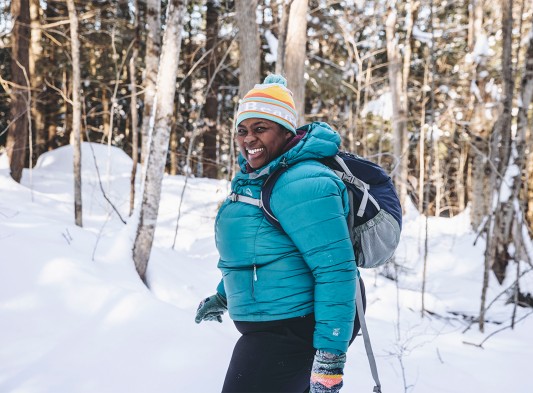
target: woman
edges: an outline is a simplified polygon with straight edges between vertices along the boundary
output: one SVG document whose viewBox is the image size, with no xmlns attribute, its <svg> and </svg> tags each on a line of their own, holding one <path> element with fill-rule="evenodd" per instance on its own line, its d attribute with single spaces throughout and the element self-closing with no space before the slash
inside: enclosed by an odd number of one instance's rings
<svg viewBox="0 0 533 393">
<path fill-rule="evenodd" d="M 277 75 L 271 75 L 245 95 L 239 106 L 236 122 L 236 141 L 240 150 L 239 162 L 241 170 L 232 181 L 232 191 L 238 197 L 226 200 L 219 210 L 215 225 L 215 238 L 220 257 L 218 265 L 223 276 L 215 294 L 200 303 L 196 317 L 197 324 L 204 320 L 219 320 L 226 309 L 242 335 L 236 344 L 223 386 L 222 392 L 321 392 L 334 393 L 340 391 L 347 348 L 358 330 L 358 323 L 354 329 L 355 309 L 355 283 L 358 273 L 346 221 L 349 203 L 345 185 L 332 171 L 315 159 L 336 155 L 341 137 L 325 123 L 315 123 L 297 130 L 296 112 L 292 94 L 286 87 L 286 79 Z M 257 206 L 237 201 L 241 197 L 259 198 L 262 185 L 268 176 L 282 164 L 290 168 L 276 181 L 271 198 L 271 209 L 282 225 L 283 232 L 270 224 Z"/>
</svg>

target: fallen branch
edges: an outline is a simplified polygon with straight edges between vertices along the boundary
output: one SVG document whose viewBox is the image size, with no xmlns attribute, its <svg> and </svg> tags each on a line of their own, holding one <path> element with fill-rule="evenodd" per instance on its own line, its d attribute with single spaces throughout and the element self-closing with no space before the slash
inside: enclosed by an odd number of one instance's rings
<svg viewBox="0 0 533 393">
<path fill-rule="evenodd" d="M 466 341 L 463 341 L 464 344 L 469 345 L 475 346 L 484 349 L 483 344 L 490 338 L 500 332 L 507 329 L 511 328 L 519 322 L 525 319 L 529 316 L 533 314 L 533 310 L 519 319 L 515 321 L 514 325 L 512 324 L 509 325 L 501 328 L 495 331 L 490 334 L 483 340 L 478 344 Z"/>
</svg>

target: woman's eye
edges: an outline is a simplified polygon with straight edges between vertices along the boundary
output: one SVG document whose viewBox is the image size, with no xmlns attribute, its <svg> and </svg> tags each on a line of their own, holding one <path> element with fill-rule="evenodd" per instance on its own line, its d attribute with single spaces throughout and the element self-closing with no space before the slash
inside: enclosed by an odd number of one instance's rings
<svg viewBox="0 0 533 393">
<path fill-rule="evenodd" d="M 256 133 L 260 133 L 265 131 L 265 128 L 263 127 L 258 127 L 254 130 Z"/>
<path fill-rule="evenodd" d="M 237 131 L 237 135 L 240 136 L 245 136 L 247 133 L 247 131 L 243 129 L 238 129 Z"/>
</svg>

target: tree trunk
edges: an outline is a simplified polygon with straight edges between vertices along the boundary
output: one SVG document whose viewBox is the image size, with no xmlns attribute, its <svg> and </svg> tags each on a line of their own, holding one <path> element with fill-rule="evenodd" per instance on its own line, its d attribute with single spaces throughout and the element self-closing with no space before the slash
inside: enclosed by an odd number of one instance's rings
<svg viewBox="0 0 533 393">
<path fill-rule="evenodd" d="M 513 89 L 514 84 L 513 77 L 512 52 L 512 29 L 513 25 L 512 8 L 512 0 L 502 0 L 502 52 L 503 98 L 503 110 L 492 131 L 492 136 L 491 161 L 499 172 L 492 171 L 491 178 L 491 189 L 496 190 L 507 186 L 499 176 L 505 174 L 510 164 L 512 136 L 511 132 Z M 499 282 L 502 283 L 505 277 L 505 272 L 510 256 L 508 252 L 509 246 L 512 242 L 511 224 L 515 210 L 512 205 L 506 201 L 502 202 L 498 191 L 494 196 L 498 201 L 496 207 L 494 225 L 490 234 L 492 246 L 490 254 L 491 258 L 490 264 Z"/>
<path fill-rule="evenodd" d="M 29 113 L 28 108 L 30 104 L 27 97 L 30 87 L 28 83 L 29 77 L 29 49 L 28 44 L 30 41 L 30 19 L 29 4 L 28 0 L 13 0 L 11 3 L 11 13 L 14 23 L 12 34 L 12 59 L 11 64 L 12 82 L 10 110 L 10 124 L 7 138 L 6 149 L 9 159 L 11 176 L 15 181 L 20 182 L 26 159 L 26 155 L 29 121 Z"/>
<path fill-rule="evenodd" d="M 487 72 L 486 59 L 483 55 L 467 64 L 471 67 L 472 92 L 469 104 L 470 118 L 471 142 L 473 149 L 470 150 L 471 172 L 471 191 L 470 195 L 471 217 L 472 227 L 477 231 L 490 213 L 491 195 L 492 191 L 489 184 L 490 167 L 488 162 L 489 142 L 488 144 L 490 130 L 493 126 L 492 116 L 487 116 L 488 108 L 491 98 L 485 93 L 485 87 L 489 81 L 489 72 Z M 483 28 L 483 0 L 473 0 L 469 33 L 470 41 L 470 52 L 474 51 L 476 43 L 483 45 L 483 41 L 487 40 L 487 35 Z"/>
<path fill-rule="evenodd" d="M 155 121 L 151 144 L 146 166 L 145 183 L 140 214 L 140 219 L 133 248 L 133 258 L 137 272 L 145 284 L 147 284 L 146 271 L 153 242 L 158 213 L 158 209 L 161 195 L 161 188 L 166 161 L 173 115 L 175 90 L 182 35 L 184 8 L 188 0 L 170 0 L 168 6 L 167 17 L 160 63 L 160 69 L 157 81 L 157 92 L 155 114 Z"/>
<path fill-rule="evenodd" d="M 29 68 L 31 77 L 32 97 L 32 105 L 31 109 L 32 123 L 32 127 L 35 138 L 34 157 L 32 157 L 32 163 L 35 163 L 36 159 L 46 150 L 45 115 L 40 102 L 40 97 L 43 93 L 43 75 L 40 64 L 42 60 L 43 52 L 43 48 L 41 43 L 42 35 L 40 16 L 40 7 L 39 0 L 30 0 L 31 36 L 31 42 L 29 56 Z"/>
<path fill-rule="evenodd" d="M 134 0 L 135 15 L 134 26 L 136 33 L 135 43 L 133 49 L 129 64 L 130 84 L 131 99 L 130 103 L 131 123 L 132 164 L 132 168 L 130 182 L 130 216 L 132 215 L 134 207 L 135 195 L 136 176 L 139 156 L 138 151 L 139 142 L 138 133 L 138 119 L 137 96 L 136 67 L 135 63 L 138 57 L 139 35 L 139 28 L 138 24 L 139 10 L 137 0 Z"/>
<path fill-rule="evenodd" d="M 206 52 L 212 52 L 207 58 L 207 81 L 208 87 L 204 109 L 205 113 L 205 128 L 202 136 L 203 140 L 202 165 L 203 176 L 214 179 L 218 178 L 217 153 L 217 128 L 218 106 L 218 89 L 217 66 L 220 59 L 218 47 L 218 40 L 219 28 L 218 19 L 219 13 L 217 1 L 212 0 L 208 0 L 206 14 Z"/>
<path fill-rule="evenodd" d="M 159 62 L 161 26 L 160 19 L 161 15 L 161 1 L 157 0 L 146 0 L 146 41 L 145 66 L 143 111 L 141 131 L 141 162 L 144 166 L 149 149 L 150 137 L 154 113 L 153 113 Z"/>
<path fill-rule="evenodd" d="M 503 197 L 502 190 L 507 187 L 500 175 L 505 173 L 510 165 L 511 130 L 513 89 L 512 44 L 512 0 L 502 0 L 501 4 L 502 16 L 502 51 L 503 99 L 503 110 L 492 130 L 490 154 L 489 158 L 493 166 L 490 176 L 491 197 L 493 201 L 494 212 L 488 219 L 485 259 L 485 266 L 481 298 L 479 324 L 480 331 L 484 332 L 484 319 L 490 269 L 491 268 L 500 284 L 504 281 L 507 264 L 511 258 L 509 254 L 509 245 L 513 244 L 511 231 L 514 212 L 513 202 Z"/>
<path fill-rule="evenodd" d="M 509 176 L 511 179 L 511 199 L 514 210 L 514 214 L 510 217 L 513 220 L 510 238 L 514 246 L 515 253 L 512 256 L 516 262 L 523 260 L 530 264 L 533 262 L 532 257 L 529 253 L 525 245 L 532 242 L 529 235 L 527 219 L 522 212 L 527 211 L 527 184 L 523 183 L 522 179 L 527 179 L 527 157 L 528 115 L 528 109 L 533 101 L 533 25 L 529 37 L 528 46 L 524 61 L 525 64 L 520 85 L 520 97 L 517 118 L 517 128 L 515 140 L 513 141 L 512 150 L 513 157 L 512 161 L 517 169 L 514 176 Z M 513 168 L 510 165 L 508 170 Z"/>
<path fill-rule="evenodd" d="M 402 76 L 402 63 L 396 35 L 397 10 L 390 6 L 386 22 L 387 51 L 389 80 L 392 102 L 392 108 L 393 114 L 392 120 L 394 147 L 394 155 L 397 162 L 394 172 L 394 181 L 403 207 L 405 205 L 407 194 L 407 171 L 408 145 L 406 125 L 407 125 L 407 99 Z M 405 58 L 404 62 L 410 61 Z"/>
<path fill-rule="evenodd" d="M 288 87 L 293 93 L 295 103 L 298 116 L 297 123 L 300 125 L 305 123 L 305 85 L 306 83 L 305 76 L 306 44 L 307 38 L 307 20 L 308 0 L 293 0 L 290 7 L 289 20 L 287 30 L 287 37 L 285 51 L 285 70 Z"/>
<path fill-rule="evenodd" d="M 236 10 L 235 18 L 238 28 L 238 41 L 240 54 L 239 59 L 239 96 L 242 97 L 259 82 L 260 72 L 260 42 L 258 26 L 256 20 L 257 0 L 236 0 L 235 4 Z"/>
<path fill-rule="evenodd" d="M 82 190 L 81 167 L 81 99 L 80 95 L 81 87 L 80 56 L 80 44 L 78 34 L 78 19 L 74 3 L 74 0 L 67 0 L 67 4 L 70 24 L 71 51 L 72 61 L 72 92 L 73 114 L 71 140 L 73 147 L 74 192 L 74 200 L 75 220 L 76 226 L 82 226 Z"/>
<path fill-rule="evenodd" d="M 522 98 L 518 113 L 517 128 L 517 135 L 524 138 L 524 145 L 521 149 L 525 149 L 524 156 L 528 150 L 529 153 L 525 160 L 526 179 L 530 182 L 525 184 L 525 192 L 524 199 L 527 200 L 525 209 L 527 213 L 527 222 L 529 223 L 530 233 L 533 232 L 533 136 L 531 127 L 528 127 L 529 122 L 527 114 L 533 98 L 533 25 L 532 25 L 529 37 L 528 47 L 525 59 L 525 65 L 520 88 Z"/>
<path fill-rule="evenodd" d="M 286 48 L 287 32 L 289 19 L 290 7 L 292 0 L 284 0 L 282 6 L 282 12 L 280 20 L 279 18 L 278 37 L 278 47 L 276 64 L 275 73 L 280 75 L 284 75 L 285 71 L 285 58 Z"/>
</svg>

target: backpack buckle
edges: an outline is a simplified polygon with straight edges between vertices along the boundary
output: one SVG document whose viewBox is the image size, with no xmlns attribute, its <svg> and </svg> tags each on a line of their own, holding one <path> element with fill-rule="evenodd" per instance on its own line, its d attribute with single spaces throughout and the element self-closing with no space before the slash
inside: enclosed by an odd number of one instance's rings
<svg viewBox="0 0 533 393">
<path fill-rule="evenodd" d="M 341 172 L 342 176 L 341 175 L 341 180 L 342 180 L 351 184 L 356 184 L 356 178 L 352 175 L 348 174 L 344 172 Z"/>
<path fill-rule="evenodd" d="M 231 193 L 230 193 L 228 197 L 230 200 L 230 201 L 234 202 L 238 201 L 238 194 L 237 194 L 233 192 Z"/>
</svg>

